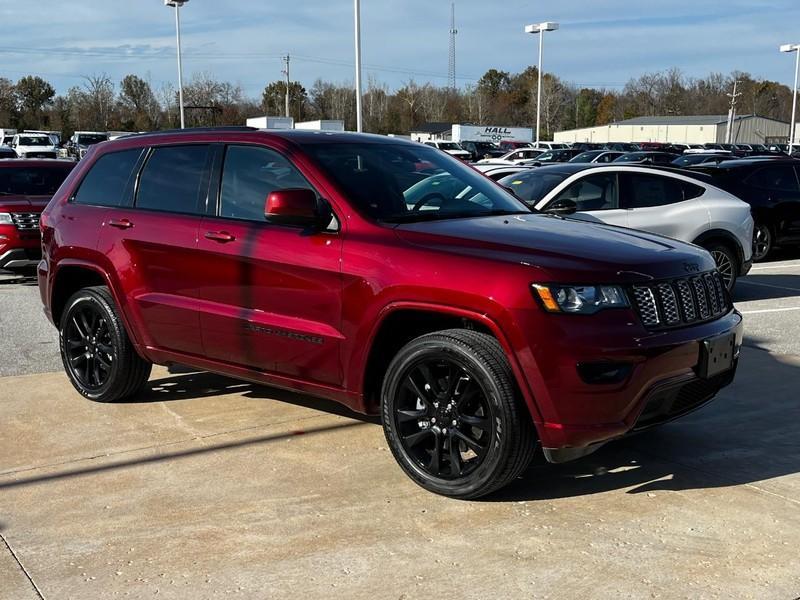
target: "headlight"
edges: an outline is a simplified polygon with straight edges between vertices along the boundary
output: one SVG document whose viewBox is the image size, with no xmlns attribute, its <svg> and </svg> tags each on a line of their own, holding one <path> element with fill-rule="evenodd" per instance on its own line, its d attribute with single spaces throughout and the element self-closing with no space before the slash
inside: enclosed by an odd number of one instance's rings
<svg viewBox="0 0 800 600">
<path fill-rule="evenodd" d="M 607 308 L 614 308 L 629 307 L 630 304 L 624 291 L 620 286 L 574 286 L 544 285 L 533 284 L 532 287 L 536 296 L 540 299 L 544 307 L 548 312 L 559 313 L 584 314 L 592 314 Z"/>
<path fill-rule="evenodd" d="M 11 214 L 7 213 L 0 213 L 0 225 L 2 225 L 13 224 L 13 220 Z"/>
</svg>

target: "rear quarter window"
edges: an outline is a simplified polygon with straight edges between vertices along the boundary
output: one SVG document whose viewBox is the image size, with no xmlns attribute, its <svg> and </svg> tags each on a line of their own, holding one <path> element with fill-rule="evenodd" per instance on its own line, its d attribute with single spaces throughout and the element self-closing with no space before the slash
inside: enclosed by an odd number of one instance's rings
<svg viewBox="0 0 800 600">
<path fill-rule="evenodd" d="M 73 203 L 100 206 L 122 206 L 128 203 L 127 195 L 134 169 L 141 155 L 142 149 L 134 149 L 104 154 L 97 159 L 84 177 L 73 197 Z"/>
</svg>

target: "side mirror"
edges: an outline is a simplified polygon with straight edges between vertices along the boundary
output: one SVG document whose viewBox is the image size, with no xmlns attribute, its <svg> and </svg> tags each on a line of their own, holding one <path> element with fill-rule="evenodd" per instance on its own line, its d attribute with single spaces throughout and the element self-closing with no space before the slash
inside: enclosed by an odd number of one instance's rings
<svg viewBox="0 0 800 600">
<path fill-rule="evenodd" d="M 573 200 L 567 199 L 561 199 L 547 207 L 544 212 L 550 214 L 563 215 L 561 216 L 574 214 L 577 210 L 577 205 Z"/>
<path fill-rule="evenodd" d="M 308 228 L 307 227 L 319 228 L 327 226 L 331 216 L 322 214 L 317 205 L 317 196 L 312 190 L 298 188 L 296 189 L 286 189 L 273 191 L 268 195 L 265 206 L 265 220 L 270 223 Z"/>
</svg>

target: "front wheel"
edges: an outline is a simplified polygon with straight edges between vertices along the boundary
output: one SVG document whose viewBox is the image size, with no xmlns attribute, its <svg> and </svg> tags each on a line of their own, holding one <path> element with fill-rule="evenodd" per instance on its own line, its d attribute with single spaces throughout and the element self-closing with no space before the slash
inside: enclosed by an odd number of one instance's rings
<svg viewBox="0 0 800 600">
<path fill-rule="evenodd" d="M 753 240 L 753 258 L 754 262 L 759 262 L 766 259 L 773 249 L 774 245 L 774 236 L 771 227 L 764 223 L 757 222 L 754 227 Z"/>
<path fill-rule="evenodd" d="M 462 499 L 477 498 L 499 489 L 517 477 L 528 465 L 536 449 L 535 431 L 530 416 L 519 400 L 510 366 L 497 340 L 489 335 L 468 330 L 455 329 L 424 335 L 413 340 L 400 350 L 389 365 L 383 385 L 381 401 L 384 432 L 394 456 L 406 474 L 420 486 L 435 493 Z"/>
<path fill-rule="evenodd" d="M 117 313 L 113 299 L 107 288 L 98 286 L 79 290 L 68 301 L 60 321 L 60 350 L 65 370 L 75 389 L 85 397 L 98 402 L 114 402 L 127 399 L 137 394 L 145 386 L 153 366 L 136 353 Z"/>
</svg>

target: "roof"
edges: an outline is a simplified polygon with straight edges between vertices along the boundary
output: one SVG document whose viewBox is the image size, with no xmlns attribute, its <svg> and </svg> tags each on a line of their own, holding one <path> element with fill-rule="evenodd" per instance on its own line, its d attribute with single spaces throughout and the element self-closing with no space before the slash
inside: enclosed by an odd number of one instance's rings
<svg viewBox="0 0 800 600">
<path fill-rule="evenodd" d="M 412 128 L 412 133 L 424 133 L 433 134 L 447 132 L 452 130 L 452 123 L 446 122 L 428 122 L 430 123 L 425 123 Z"/>
<path fill-rule="evenodd" d="M 727 122 L 727 115 L 669 115 L 667 116 L 643 116 L 612 123 L 614 125 L 717 125 Z M 783 122 L 768 117 L 764 117 L 757 115 L 740 115 L 736 117 L 736 121 L 754 118 L 764 119 L 772 121 Z"/>
</svg>

